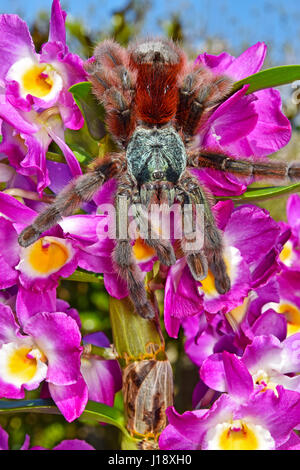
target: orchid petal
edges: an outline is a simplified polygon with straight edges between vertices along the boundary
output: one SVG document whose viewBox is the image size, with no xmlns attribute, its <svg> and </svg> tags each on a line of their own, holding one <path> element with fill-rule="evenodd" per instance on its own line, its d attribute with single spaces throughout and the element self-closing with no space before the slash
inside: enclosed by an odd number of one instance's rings
<svg viewBox="0 0 300 470">
<path fill-rule="evenodd" d="M 248 76 L 256 73 L 260 70 L 263 65 L 265 58 L 267 50 L 266 44 L 262 42 L 258 42 L 249 48 L 231 62 L 226 69 L 226 75 L 233 78 L 237 81 L 242 79 Z"/>
<path fill-rule="evenodd" d="M 14 342 L 17 336 L 19 336 L 19 327 L 16 322 L 14 316 L 10 307 L 1 303 L 0 304 L 0 345 L 5 343 Z"/>
<path fill-rule="evenodd" d="M 215 390 L 222 392 L 227 392 L 226 377 L 225 372 L 224 365 L 221 354 L 213 354 L 204 361 L 200 370 L 200 376 L 204 383 L 209 387 Z"/>
<path fill-rule="evenodd" d="M 49 33 L 49 41 L 52 42 L 59 41 L 66 46 L 66 36 L 65 21 L 67 16 L 66 12 L 61 9 L 60 2 L 59 0 L 53 0 L 51 12 L 50 24 Z"/>
<path fill-rule="evenodd" d="M 0 426 L 0 450 L 9 450 L 8 442 L 9 436 L 7 432 Z"/>
<path fill-rule="evenodd" d="M 52 383 L 48 384 L 50 393 L 52 398 L 59 409 L 67 421 L 71 422 L 78 418 L 83 412 L 87 403 L 88 399 L 88 390 L 86 385 L 82 377 L 79 377 L 76 383 L 68 386 L 63 386 L 55 385 Z"/>
<path fill-rule="evenodd" d="M 243 402 L 248 399 L 253 391 L 253 381 L 251 376 L 246 367 L 241 360 L 234 355 L 224 351 L 222 355 L 228 393 L 237 400 Z"/>
<path fill-rule="evenodd" d="M 37 215 L 37 213 L 20 202 L 16 199 L 9 195 L 2 192 L 0 192 L 0 213 L 6 217 L 13 222 L 21 223 L 27 226 Z"/>
<path fill-rule="evenodd" d="M 74 439 L 72 440 L 65 440 L 63 441 L 52 449 L 56 451 L 61 450 L 73 450 L 77 451 L 84 450 L 82 451 L 91 450 L 95 450 L 95 448 L 83 440 Z"/>
<path fill-rule="evenodd" d="M 28 320 L 24 326 L 24 331 L 33 337 L 38 347 L 48 359 L 48 365 L 47 382 L 57 385 L 70 385 L 75 383 L 78 379 L 80 371 L 80 357 L 82 349 L 80 348 L 81 337 L 79 329 L 75 321 L 65 313 L 61 312 L 57 312 L 49 313 L 45 312 L 36 314 Z"/>
<path fill-rule="evenodd" d="M 4 14 L 0 16 L 0 48 L 1 52 L 0 57 L 0 62 L 1 78 L 3 79 L 12 65 L 21 58 L 28 56 L 36 56 L 34 44 L 27 25 L 19 16 Z"/>
<path fill-rule="evenodd" d="M 219 106 L 215 112 L 210 117 L 205 125 L 206 133 L 202 129 L 200 132 L 202 147 L 209 149 L 218 148 L 218 145 L 225 146 L 242 138 L 250 133 L 256 126 L 258 119 L 258 115 L 254 106 L 255 97 L 251 96 L 245 96 L 248 87 L 245 86 Z"/>
</svg>

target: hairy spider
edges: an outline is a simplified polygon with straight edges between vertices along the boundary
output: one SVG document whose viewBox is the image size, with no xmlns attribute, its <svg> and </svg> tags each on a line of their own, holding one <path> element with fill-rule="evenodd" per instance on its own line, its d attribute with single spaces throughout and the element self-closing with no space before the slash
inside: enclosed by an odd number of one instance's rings
<svg viewBox="0 0 300 470">
<path fill-rule="evenodd" d="M 193 147 L 194 136 L 213 110 L 232 94 L 232 80 L 225 76 L 215 76 L 206 68 L 188 61 L 184 52 L 172 42 L 164 39 L 150 40 L 132 44 L 126 50 L 111 40 L 106 40 L 96 47 L 94 57 L 86 62 L 86 70 L 95 94 L 106 110 L 106 122 L 108 130 L 122 150 L 118 153 L 112 153 L 97 161 L 89 172 L 77 178 L 58 195 L 54 203 L 36 218 L 34 222 L 21 233 L 19 240 L 21 246 L 26 247 L 36 241 L 40 235 L 58 222 L 63 217 L 71 214 L 82 202 L 90 200 L 102 184 L 111 178 L 117 178 L 119 183 L 116 195 L 126 197 L 129 202 L 142 203 L 149 208 L 153 202 L 172 204 L 175 200 L 180 204 L 202 204 L 205 209 L 204 244 L 192 252 L 186 249 L 186 236 L 181 239 L 181 248 L 194 278 L 201 281 L 207 276 L 209 268 L 214 277 L 216 290 L 222 294 L 230 290 L 230 282 L 223 257 L 222 238 L 215 222 L 205 190 L 190 172 L 189 168 L 212 168 L 237 175 L 276 180 L 300 180 L 300 164 L 288 164 L 279 162 L 253 163 L 249 161 L 237 160 L 222 154 L 205 152 Z M 138 314 L 149 319 L 154 317 L 153 308 L 147 297 L 142 276 L 133 256 L 131 241 L 127 238 L 118 238 L 112 258 L 120 275 L 127 282 L 129 293 Z M 147 244 L 154 248 L 160 261 L 166 265 L 174 264 L 176 259 L 172 245 L 169 241 L 155 238 L 147 240 Z"/>
</svg>

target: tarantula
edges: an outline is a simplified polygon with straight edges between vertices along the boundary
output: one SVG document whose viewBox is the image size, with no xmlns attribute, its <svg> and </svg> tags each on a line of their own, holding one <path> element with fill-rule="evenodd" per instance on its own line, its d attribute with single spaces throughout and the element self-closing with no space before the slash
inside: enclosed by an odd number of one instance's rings
<svg viewBox="0 0 300 470">
<path fill-rule="evenodd" d="M 126 50 L 111 40 L 106 40 L 96 47 L 94 57 L 86 62 L 86 69 L 94 94 L 104 106 L 106 113 L 106 124 L 109 132 L 123 151 L 112 153 L 95 162 L 91 170 L 68 185 L 57 197 L 53 204 L 37 217 L 33 223 L 20 234 L 19 241 L 21 246 L 26 247 L 35 242 L 41 234 L 57 223 L 63 217 L 71 214 L 82 202 L 90 200 L 103 183 L 112 178 L 118 178 L 117 196 L 126 197 L 128 202 L 142 203 L 149 208 L 154 202 L 171 204 L 175 200 L 182 204 L 201 204 L 205 207 L 204 245 L 191 252 L 186 249 L 186 236 L 181 239 L 181 248 L 194 279 L 202 281 L 210 269 L 214 277 L 216 290 L 221 294 L 230 290 L 230 282 L 223 257 L 222 238 L 211 211 L 205 188 L 201 187 L 197 179 L 189 172 L 189 168 L 210 168 L 243 176 L 262 177 L 279 181 L 300 179 L 300 165 L 277 162 L 256 163 L 240 160 L 215 152 L 204 152 L 192 145 L 198 130 L 217 107 L 233 93 L 232 80 L 225 76 L 215 76 L 206 68 L 188 61 L 184 52 L 174 42 L 163 39 L 150 39 L 143 42 L 131 44 Z M 131 240 L 125 237 L 117 239 L 113 255 L 113 261 L 120 275 L 127 283 L 130 297 L 138 314 L 151 320 L 154 316 L 153 307 L 148 300 L 142 276 L 133 256 Z M 147 244 L 154 248 L 161 263 L 172 266 L 176 259 L 171 241 L 154 238 L 147 240 Z"/>
</svg>

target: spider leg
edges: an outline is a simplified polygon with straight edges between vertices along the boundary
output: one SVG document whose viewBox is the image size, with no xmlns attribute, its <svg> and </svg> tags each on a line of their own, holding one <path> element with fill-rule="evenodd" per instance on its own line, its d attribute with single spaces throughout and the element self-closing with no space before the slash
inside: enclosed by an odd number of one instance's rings
<svg viewBox="0 0 300 470">
<path fill-rule="evenodd" d="M 195 237 L 193 229 L 194 227 L 187 227 L 184 223 L 184 233 L 181 242 L 181 246 L 183 253 L 185 256 L 190 269 L 191 273 L 196 280 L 200 281 L 206 278 L 208 273 L 208 265 L 206 256 L 204 252 L 204 246 L 202 245 L 196 248 L 192 251 L 188 248 L 188 244 L 195 241 Z M 194 185 L 190 187 L 188 179 L 181 178 L 178 184 L 176 194 L 177 198 L 180 202 L 182 206 L 185 204 L 193 205 L 193 210 L 195 198 L 192 196 L 190 191 L 194 189 Z M 201 195 L 198 203 L 203 205 L 204 201 Z M 194 219 L 194 209 L 192 214 L 193 221 Z"/>
<path fill-rule="evenodd" d="M 136 311 L 142 318 L 153 319 L 155 315 L 153 308 L 147 297 L 142 274 L 133 257 L 132 251 L 132 247 L 129 240 L 118 240 L 113 254 L 113 258 L 117 269 L 122 279 L 126 280 L 130 298 L 132 301 Z"/>
<path fill-rule="evenodd" d="M 90 201 L 95 193 L 105 181 L 119 174 L 124 171 L 124 159 L 116 155 L 113 157 L 107 157 L 94 164 L 94 168 L 89 172 L 80 176 L 69 184 L 56 198 L 54 202 L 32 222 L 33 223 L 23 230 L 19 236 L 18 242 L 21 246 L 26 247 L 35 242 L 40 236 L 44 232 L 56 224 L 61 218 L 72 214 L 74 210 L 84 202 Z"/>
<path fill-rule="evenodd" d="M 236 160 L 223 154 L 215 153 L 198 152 L 190 152 L 188 156 L 187 166 L 192 167 L 200 168 L 204 167 L 231 173 L 243 177 L 252 177 L 254 181 L 263 180 L 280 183 L 281 182 L 295 182 L 300 181 L 300 162 L 289 162 L 289 163 L 277 161 L 255 162 L 244 160 Z"/>
<path fill-rule="evenodd" d="M 183 196 L 184 203 L 201 204 L 204 209 L 204 226 L 202 229 L 204 233 L 204 244 L 193 250 L 187 249 L 191 240 L 189 234 L 185 234 L 181 243 L 182 249 L 186 257 L 191 273 L 195 279 L 200 281 L 206 278 L 209 267 L 214 277 L 216 290 L 221 294 L 228 292 L 231 286 L 230 280 L 227 274 L 225 262 L 223 256 L 223 251 L 222 238 L 220 233 L 216 226 L 214 218 L 207 198 L 196 179 L 185 172 L 181 177 L 178 183 L 177 188 L 179 195 Z"/>
<path fill-rule="evenodd" d="M 129 67 L 129 56 L 126 50 L 110 39 L 103 42 L 95 49 L 94 60 L 88 60 L 85 64 L 85 68 L 88 74 L 88 78 L 93 87 L 93 91 L 95 95 L 103 105 L 106 111 L 106 122 L 109 130 L 116 142 L 124 148 L 126 148 L 129 139 L 135 127 L 136 123 L 135 113 L 133 112 L 135 92 L 136 74 Z"/>
<path fill-rule="evenodd" d="M 123 238 L 117 238 L 116 245 L 112 256 L 116 269 L 120 276 L 127 284 L 130 298 L 132 301 L 136 311 L 141 317 L 148 319 L 152 319 L 155 317 L 155 313 L 150 301 L 148 300 L 142 273 L 133 256 L 133 248 L 128 237 L 128 220 L 126 216 L 126 227 L 122 227 L 117 223 L 117 237 L 119 237 L 122 231 Z M 127 176 L 124 176 L 120 183 L 116 197 L 117 216 L 117 220 L 120 221 L 120 212 L 121 208 L 119 198 L 122 197 L 126 199 L 125 206 L 122 203 L 122 210 L 128 210 L 130 204 L 135 198 L 135 191 L 137 188 L 134 181 Z M 124 228 L 125 228 L 127 234 L 124 234 Z"/>
<path fill-rule="evenodd" d="M 189 65 L 190 71 L 182 78 L 182 82 L 179 86 L 179 100 L 177 109 L 176 120 L 177 128 L 182 129 L 186 141 L 193 137 L 200 125 L 201 120 L 204 116 L 208 118 L 208 112 L 213 110 L 217 106 L 223 102 L 229 95 L 232 87 L 232 80 L 225 76 L 214 76 L 209 70 L 202 66 L 198 65 Z"/>
<path fill-rule="evenodd" d="M 169 223 L 169 212 L 168 208 L 174 203 L 175 191 L 173 185 L 169 183 L 147 183 L 142 185 L 140 193 L 142 202 L 144 206 L 144 210 L 139 214 L 143 224 L 148 228 L 147 232 L 148 236 L 146 242 L 150 247 L 154 248 L 161 263 L 167 266 L 175 264 L 176 260 L 175 254 L 172 245 L 169 240 L 170 234 L 165 234 L 167 238 L 163 238 L 164 235 L 163 230 L 164 226 L 160 227 L 163 225 L 164 215 Z"/>
</svg>

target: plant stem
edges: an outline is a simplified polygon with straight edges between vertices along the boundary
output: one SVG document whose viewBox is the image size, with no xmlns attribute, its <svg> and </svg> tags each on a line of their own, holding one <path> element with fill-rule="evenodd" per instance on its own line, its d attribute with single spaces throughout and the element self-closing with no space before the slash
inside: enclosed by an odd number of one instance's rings
<svg viewBox="0 0 300 470">
<path fill-rule="evenodd" d="M 167 424 L 165 410 L 173 404 L 173 378 L 172 369 L 165 352 L 165 345 L 159 322 L 158 309 L 154 293 L 150 293 L 150 299 L 157 310 L 157 315 L 154 321 L 145 320 L 136 314 L 129 299 L 118 300 L 110 298 L 110 312 L 114 343 L 123 372 L 123 392 L 126 427 L 131 436 L 139 440 L 138 449 L 154 449 L 158 447 L 157 441 L 160 434 Z M 122 445 L 123 450 L 129 449 L 125 440 Z"/>
</svg>

